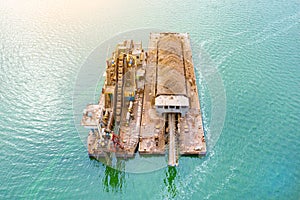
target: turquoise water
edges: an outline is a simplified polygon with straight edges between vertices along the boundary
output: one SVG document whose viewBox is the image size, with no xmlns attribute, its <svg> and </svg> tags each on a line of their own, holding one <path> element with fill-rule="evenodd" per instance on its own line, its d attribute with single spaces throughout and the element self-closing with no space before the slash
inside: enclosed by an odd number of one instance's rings
<svg viewBox="0 0 300 200">
<path fill-rule="evenodd" d="M 300 4 L 298 0 L 284 1 L 246 1 L 236 0 L 214 1 L 133 1 L 121 2 L 113 0 L 108 2 L 68 1 L 0 1 L 0 170 L 0 199 L 166 199 L 170 198 L 181 199 L 300 199 L 300 141 L 300 15 Z M 85 147 L 74 124 L 73 107 L 73 91 L 77 75 L 81 67 L 94 49 L 117 33 L 139 28 L 150 27 L 177 32 L 189 32 L 191 36 L 195 66 L 207 63 L 216 67 L 222 79 L 226 96 L 226 116 L 221 134 L 217 141 L 210 140 L 211 136 L 212 113 L 215 107 L 208 81 L 199 73 L 201 101 L 209 146 L 209 154 L 204 159 L 184 157 L 180 159 L 180 165 L 176 169 L 167 167 L 151 172 L 137 174 L 117 171 L 88 158 Z"/>
</svg>

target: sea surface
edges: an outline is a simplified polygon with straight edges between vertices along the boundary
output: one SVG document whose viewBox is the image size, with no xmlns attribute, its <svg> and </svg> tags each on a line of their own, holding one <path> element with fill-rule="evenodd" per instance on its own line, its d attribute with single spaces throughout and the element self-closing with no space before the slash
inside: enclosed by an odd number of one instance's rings
<svg viewBox="0 0 300 200">
<path fill-rule="evenodd" d="M 27 0 L 0 0 L 0 199 L 198 199 L 300 199 L 300 4 L 299 0 L 259 0 L 245 1 L 241 0 L 161 1 L 156 0 L 146 1 L 121 1 L 113 0 L 107 1 L 57 0 L 49 1 Z M 164 167 L 144 173 L 136 173 L 116 170 L 94 160 L 89 159 L 82 135 L 77 127 L 76 113 L 74 106 L 74 89 L 78 81 L 78 75 L 94 50 L 106 41 L 121 33 L 149 28 L 177 32 L 189 32 L 192 43 L 194 63 L 197 68 L 197 79 L 208 146 L 208 154 L 205 158 L 181 157 L 177 168 Z M 210 67 L 214 69 L 218 76 L 206 76 L 205 70 Z M 99 62 L 98 68 L 104 70 L 105 66 Z M 96 72 L 85 71 L 91 74 Z"/>
</svg>

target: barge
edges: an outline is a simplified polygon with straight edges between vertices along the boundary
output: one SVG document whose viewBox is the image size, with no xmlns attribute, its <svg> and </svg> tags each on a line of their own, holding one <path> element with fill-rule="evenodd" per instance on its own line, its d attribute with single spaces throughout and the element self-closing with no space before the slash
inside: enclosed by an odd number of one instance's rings
<svg viewBox="0 0 300 200">
<path fill-rule="evenodd" d="M 84 109 L 81 124 L 90 130 L 87 139 L 88 156 L 97 159 L 110 159 L 112 154 L 119 158 L 133 158 L 137 152 L 141 155 L 168 155 L 168 166 L 176 166 L 180 155 L 197 155 L 204 156 L 206 152 L 206 144 L 200 105 L 189 37 L 189 33 L 150 33 L 150 37 L 147 51 L 143 50 L 142 43 L 131 40 L 126 40 L 118 44 L 111 57 L 107 59 L 106 64 L 105 81 L 97 104 L 90 104 Z"/>
</svg>

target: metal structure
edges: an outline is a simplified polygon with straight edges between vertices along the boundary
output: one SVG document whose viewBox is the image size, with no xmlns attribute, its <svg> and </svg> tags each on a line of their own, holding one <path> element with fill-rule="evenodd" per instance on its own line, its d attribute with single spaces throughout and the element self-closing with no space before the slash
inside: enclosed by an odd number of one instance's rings
<svg viewBox="0 0 300 200">
<path fill-rule="evenodd" d="M 118 44 L 111 58 L 107 59 L 106 78 L 98 104 L 87 106 L 83 113 L 81 124 L 90 130 L 87 141 L 89 156 L 97 159 L 102 158 L 109 158 L 113 151 L 117 157 L 129 158 L 137 154 L 164 155 L 168 148 L 168 162 L 170 166 L 177 166 L 179 155 L 206 155 L 206 144 L 205 140 L 200 106 L 191 51 L 189 34 L 185 33 L 151 33 L 147 53 L 142 48 L 142 42 L 134 43 L 131 39 Z"/>
</svg>

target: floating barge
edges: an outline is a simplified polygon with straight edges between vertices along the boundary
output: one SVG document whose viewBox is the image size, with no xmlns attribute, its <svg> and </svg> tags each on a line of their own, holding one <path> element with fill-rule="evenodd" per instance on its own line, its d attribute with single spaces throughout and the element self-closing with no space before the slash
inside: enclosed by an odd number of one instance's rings
<svg viewBox="0 0 300 200">
<path fill-rule="evenodd" d="M 84 110 L 81 124 L 90 130 L 87 140 L 88 153 L 90 157 L 98 159 L 104 158 L 108 159 L 113 152 L 117 157 L 127 158 L 134 157 L 135 153 L 142 155 L 163 155 L 168 154 L 168 165 L 173 166 L 178 165 L 179 155 L 199 155 L 204 156 L 207 152 L 200 106 L 189 36 L 187 33 L 151 33 L 147 52 L 143 50 L 141 42 L 135 42 L 128 40 L 118 44 L 116 49 L 106 63 L 105 82 L 97 105 L 88 105 Z"/>
</svg>

